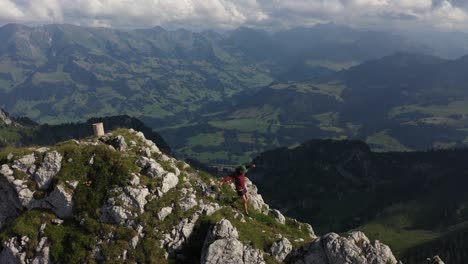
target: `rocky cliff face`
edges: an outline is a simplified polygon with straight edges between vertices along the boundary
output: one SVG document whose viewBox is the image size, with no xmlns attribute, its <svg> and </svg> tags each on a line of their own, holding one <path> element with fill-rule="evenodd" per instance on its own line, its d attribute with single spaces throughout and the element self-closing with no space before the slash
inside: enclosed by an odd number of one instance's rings
<svg viewBox="0 0 468 264">
<path fill-rule="evenodd" d="M 355 263 L 370 264 L 384 263 L 387 264 L 398 264 L 389 247 L 383 244 L 378 241 L 370 242 L 368 238 L 361 232 L 353 232 L 347 237 L 341 237 L 334 233 L 330 233 L 315 240 L 315 241 L 300 248 L 291 253 L 287 262 L 301 264 L 309 263 L 310 264 L 319 264 L 323 263 L 334 264 L 351 264 Z"/>
<path fill-rule="evenodd" d="M 13 124 L 13 120 L 9 117 L 8 113 L 7 113 L 1 109 L 0 110 L 0 125 L 4 124 L 5 125 L 11 125 Z"/>
<path fill-rule="evenodd" d="M 215 179 L 206 173 L 192 169 L 188 164 L 163 154 L 156 145 L 139 132 L 121 129 L 100 138 L 64 142 L 49 148 L 36 148 L 18 149 L 10 153 L 0 152 L 0 237 L 3 248 L 0 253 L 0 263 L 77 263 L 81 262 L 128 263 L 166 263 L 170 261 L 185 263 L 322 263 L 326 264 L 351 263 L 387 264 L 397 262 L 389 248 L 377 241 L 371 242 L 360 232 L 341 237 L 333 233 L 317 238 L 311 226 L 283 216 L 281 212 L 269 208 L 253 184 L 248 180 L 251 216 L 243 216 L 241 203 L 236 197 L 233 186 L 226 186 L 221 189 L 214 188 Z"/>
</svg>

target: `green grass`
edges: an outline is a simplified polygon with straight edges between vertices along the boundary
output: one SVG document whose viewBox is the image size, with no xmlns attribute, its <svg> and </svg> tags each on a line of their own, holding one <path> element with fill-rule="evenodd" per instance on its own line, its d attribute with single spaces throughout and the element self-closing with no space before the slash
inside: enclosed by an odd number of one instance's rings
<svg viewBox="0 0 468 264">
<path fill-rule="evenodd" d="M 261 107 L 253 107 L 240 110 L 236 111 L 229 115 L 228 119 L 218 120 L 213 120 L 208 122 L 208 124 L 218 129 L 227 130 L 233 130 L 237 132 L 246 134 L 247 133 L 257 132 L 266 133 L 273 133 L 277 132 L 280 127 L 279 120 L 278 122 L 279 114 L 279 110 L 275 109 L 270 106 L 263 106 Z"/>
<path fill-rule="evenodd" d="M 237 133 L 238 139 L 239 142 L 244 143 L 255 143 L 255 141 L 254 137 L 252 133 Z"/>
<path fill-rule="evenodd" d="M 30 240 L 26 247 L 26 254 L 29 258 L 35 254 L 35 249 L 39 242 L 39 234 L 42 223 L 50 221 L 51 219 L 55 217 L 53 214 L 46 212 L 38 210 L 30 210 L 23 213 L 17 218 L 12 222 L 3 227 L 0 233 L 0 240 L 5 241 L 12 237 L 20 237 L 27 236 Z"/>
<path fill-rule="evenodd" d="M 72 142 L 58 145 L 57 150 L 63 154 L 64 160 L 61 171 L 56 177 L 58 181 L 75 180 L 80 182 L 75 192 L 74 197 L 75 204 L 74 207 L 75 215 L 84 214 L 99 218 L 100 214 L 100 208 L 107 196 L 107 190 L 111 189 L 118 186 L 123 186 L 129 178 L 132 172 L 138 171 L 134 162 L 134 158 L 128 157 L 123 157 L 121 153 L 116 151 L 110 150 L 106 145 L 90 146 L 78 146 Z M 91 166 L 89 163 L 92 157 L 94 157 L 94 162 Z"/>
<path fill-rule="evenodd" d="M 363 232 L 372 240 L 378 240 L 386 244 L 391 248 L 394 255 L 399 256 L 406 250 L 413 247 L 424 243 L 433 239 L 437 238 L 440 234 L 432 231 L 424 230 L 410 230 L 399 228 L 395 228 L 393 227 L 375 223 L 365 225 L 355 229 Z"/>
<path fill-rule="evenodd" d="M 393 253 L 397 256 L 401 256 L 407 251 L 440 237 L 454 229 L 458 229 L 460 226 L 432 228 L 422 228 L 425 226 L 432 226 L 434 222 L 440 221 L 431 215 L 434 210 L 433 205 L 415 201 L 411 201 L 403 204 L 396 204 L 386 209 L 374 219 L 368 223 L 355 229 L 362 231 L 372 240 L 376 239 L 390 246 Z"/>
<path fill-rule="evenodd" d="M 251 107 L 238 110 L 228 116 L 233 119 L 257 119 L 266 121 L 277 120 L 278 118 L 279 113 L 279 109 L 274 108 L 268 105 L 264 105 L 260 107 Z"/>
<path fill-rule="evenodd" d="M 14 144 L 19 142 L 21 138 L 20 133 L 19 135 L 19 130 L 15 128 L 5 127 L 0 125 L 0 142 L 5 142 L 10 144 Z"/>
<path fill-rule="evenodd" d="M 345 133 L 344 129 L 341 128 L 335 125 L 339 123 L 339 113 L 333 112 L 327 112 L 325 113 L 317 114 L 313 116 L 314 118 L 320 122 L 319 127 L 322 130 L 337 133 Z"/>
<path fill-rule="evenodd" d="M 265 133 L 269 131 L 274 132 L 281 127 L 277 124 L 273 124 L 270 130 L 271 123 L 267 121 L 263 120 L 256 119 L 250 118 L 245 119 L 237 119 L 222 121 L 212 121 L 208 123 L 215 128 L 223 129 L 234 130 L 242 132 L 261 132 Z"/>
<path fill-rule="evenodd" d="M 188 137 L 187 144 L 186 144 L 188 148 L 199 145 L 204 146 L 218 146 L 224 142 L 224 134 L 223 130 L 218 132 L 214 133 L 201 133 L 189 138 Z"/>
<path fill-rule="evenodd" d="M 41 224 L 45 221 L 49 221 L 55 217 L 53 214 L 45 212 L 38 210 L 30 210 L 23 213 L 11 223 L 2 228 L 0 235 L 1 240 L 4 241 L 9 238 L 13 236 L 26 236 L 31 239 L 37 240 Z"/>
<path fill-rule="evenodd" d="M 94 262 L 91 251 L 94 247 L 96 243 L 95 235 L 85 228 L 87 227 L 82 227 L 72 222 L 61 225 L 55 225 L 49 224 L 45 232 L 46 236 L 51 240 L 51 247 L 50 252 L 51 258 L 55 261 L 60 261 L 66 263 L 76 263 L 89 261 Z"/>
<path fill-rule="evenodd" d="M 213 225 L 224 218 L 228 219 L 234 227 L 238 230 L 239 236 L 239 240 L 245 245 L 250 244 L 254 247 L 268 253 L 271 246 L 276 240 L 274 235 L 281 234 L 290 240 L 294 247 L 298 247 L 306 243 L 312 241 L 305 228 L 299 229 L 299 225 L 297 225 L 291 220 L 289 218 L 286 225 L 279 224 L 272 215 L 266 215 L 251 208 L 249 210 L 250 217 L 245 217 L 246 222 L 244 223 L 234 218 L 232 208 L 228 207 L 218 211 L 210 216 L 202 216 L 200 224 L 208 223 L 209 226 Z M 294 239 L 303 238 L 305 242 L 295 242 Z M 241 210 L 237 211 L 242 214 Z M 236 203 L 236 206 L 241 205 Z"/>
<path fill-rule="evenodd" d="M 336 82 L 319 83 L 311 82 L 293 82 L 289 83 L 285 83 L 275 84 L 269 87 L 278 90 L 287 89 L 291 89 L 303 93 L 315 93 L 333 97 L 338 101 L 343 101 L 341 94 L 345 87 L 343 84 Z"/>
<path fill-rule="evenodd" d="M 430 117 L 421 118 L 417 121 L 428 124 L 441 125 L 445 125 L 459 127 L 468 124 L 468 107 L 467 109 L 468 100 L 464 99 L 450 102 L 444 105 L 439 104 L 435 105 L 416 105 L 418 104 L 400 106 L 393 109 L 389 112 L 388 117 L 392 119 L 396 119 L 400 115 L 408 113 L 419 113 L 429 115 Z M 463 116 L 462 120 L 452 118 L 453 115 L 459 115 Z"/>
<path fill-rule="evenodd" d="M 62 83 L 71 82 L 72 80 L 67 73 L 61 72 L 62 71 L 57 71 L 55 72 L 39 72 L 33 75 L 32 80 L 33 84 L 36 85 L 42 83 Z"/>
<path fill-rule="evenodd" d="M 222 159 L 226 160 L 230 157 L 228 152 L 226 151 L 218 151 L 216 152 L 208 152 L 196 153 L 196 155 L 194 157 L 200 158 L 200 160 L 208 160 L 206 161 L 213 160 Z"/>
<path fill-rule="evenodd" d="M 17 148 L 10 146 L 6 146 L 8 147 L 1 148 L 0 151 L 0 162 L 3 164 L 9 162 L 7 161 L 7 157 L 10 153 L 11 154 L 15 157 L 17 157 L 27 155 L 33 153 L 33 151 L 27 148 Z"/>
</svg>

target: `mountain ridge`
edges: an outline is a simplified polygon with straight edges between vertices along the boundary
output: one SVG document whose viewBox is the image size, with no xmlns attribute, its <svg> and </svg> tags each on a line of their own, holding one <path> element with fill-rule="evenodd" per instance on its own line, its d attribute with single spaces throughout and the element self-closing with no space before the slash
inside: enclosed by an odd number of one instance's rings
<svg viewBox="0 0 468 264">
<path fill-rule="evenodd" d="M 93 137 L 81 140 L 73 140 L 49 147 L 7 150 L 0 153 L 0 184 L 6 192 L 1 192 L 0 207 L 0 237 L 3 247 L 0 253 L 0 260 L 8 262 L 38 262 L 43 263 L 96 261 L 107 263 L 118 261 L 149 263 L 218 263 L 228 261 L 239 263 L 308 263 L 329 264 L 356 263 L 397 264 L 397 261 L 387 246 L 377 241 L 371 242 L 362 232 L 353 232 L 346 238 L 333 233 L 317 238 L 311 226 L 283 216 L 279 211 L 270 209 L 257 192 L 257 188 L 248 180 L 250 215 L 245 217 L 231 201 L 234 190 L 232 186 L 226 186 L 217 191 L 210 188 L 215 182 L 215 178 L 202 172 L 193 170 L 189 165 L 163 154 L 155 144 L 144 137 L 143 133 L 126 129 L 120 129 L 99 138 Z"/>
</svg>

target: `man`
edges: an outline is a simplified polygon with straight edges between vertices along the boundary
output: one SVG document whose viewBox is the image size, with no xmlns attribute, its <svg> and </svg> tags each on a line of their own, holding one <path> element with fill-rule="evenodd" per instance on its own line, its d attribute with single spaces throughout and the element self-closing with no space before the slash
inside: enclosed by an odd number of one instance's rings
<svg viewBox="0 0 468 264">
<path fill-rule="evenodd" d="M 248 205 L 247 207 L 248 195 L 247 190 L 245 184 L 246 178 L 245 174 L 247 173 L 250 168 L 254 168 L 256 167 L 255 163 L 247 166 L 243 165 L 240 166 L 236 168 L 235 172 L 220 180 L 219 185 L 221 187 L 223 183 L 234 180 L 235 185 L 236 189 L 238 195 L 242 197 L 244 205 L 244 210 L 246 215 L 250 215 L 248 213 Z"/>
</svg>

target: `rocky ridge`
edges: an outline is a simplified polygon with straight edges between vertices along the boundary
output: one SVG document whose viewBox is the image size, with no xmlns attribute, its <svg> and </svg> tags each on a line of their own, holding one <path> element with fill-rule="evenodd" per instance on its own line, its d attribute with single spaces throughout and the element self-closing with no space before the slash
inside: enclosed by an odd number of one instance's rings
<svg viewBox="0 0 468 264">
<path fill-rule="evenodd" d="M 0 237 L 3 248 L 0 253 L 0 263 L 45 263 L 92 262 L 165 263 L 169 260 L 186 263 L 344 263 L 398 263 L 389 248 L 377 241 L 371 243 L 363 233 L 358 232 L 344 238 L 333 233 L 317 238 L 311 226 L 283 216 L 278 210 L 270 209 L 251 182 L 247 182 L 250 196 L 251 216 L 242 215 L 240 200 L 232 200 L 236 195 L 232 185 L 225 186 L 220 190 L 214 187 L 215 179 L 206 173 L 195 170 L 185 163 L 165 154 L 141 133 L 133 130 L 119 129 L 100 138 L 89 138 L 81 141 L 71 140 L 52 147 L 19 149 L 9 153 L 0 153 Z M 72 242 L 74 248 L 71 252 L 63 248 Z"/>
<path fill-rule="evenodd" d="M 10 125 L 14 124 L 13 120 L 10 118 L 9 114 L 2 109 L 0 107 L 0 125 L 4 124 L 5 125 Z"/>
</svg>

